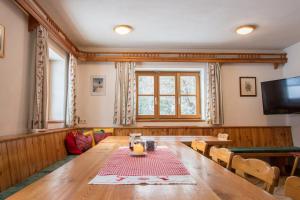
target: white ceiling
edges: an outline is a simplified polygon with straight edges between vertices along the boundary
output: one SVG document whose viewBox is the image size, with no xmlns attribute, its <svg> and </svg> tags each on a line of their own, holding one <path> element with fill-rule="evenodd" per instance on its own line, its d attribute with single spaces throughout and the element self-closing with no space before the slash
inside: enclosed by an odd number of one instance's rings
<svg viewBox="0 0 300 200">
<path fill-rule="evenodd" d="M 238 50 L 236 49 L 253 50 L 280 50 L 300 41 L 300 0 L 146 0 L 36 0 L 54 19 L 72 40 L 75 44 L 84 49 L 126 48 L 133 49 L 219 49 Z M 236 27 L 246 24 L 254 24 L 258 25 L 258 29 L 252 34 L 245 36 L 236 35 L 235 31 Z M 123 36 L 115 34 L 112 29 L 116 24 L 129 24 L 135 29 L 131 34 Z"/>
</svg>

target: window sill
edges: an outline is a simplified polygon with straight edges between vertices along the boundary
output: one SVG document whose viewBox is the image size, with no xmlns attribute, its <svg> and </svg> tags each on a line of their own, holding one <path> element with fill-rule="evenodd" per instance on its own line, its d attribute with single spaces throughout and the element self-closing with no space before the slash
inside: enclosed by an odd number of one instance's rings
<svg viewBox="0 0 300 200">
<path fill-rule="evenodd" d="M 205 122 L 205 120 L 199 119 L 138 119 L 135 121 L 140 122 Z"/>
<path fill-rule="evenodd" d="M 65 123 L 65 121 L 61 120 L 51 120 L 46 122 L 49 124 L 53 124 L 60 123 Z"/>
</svg>

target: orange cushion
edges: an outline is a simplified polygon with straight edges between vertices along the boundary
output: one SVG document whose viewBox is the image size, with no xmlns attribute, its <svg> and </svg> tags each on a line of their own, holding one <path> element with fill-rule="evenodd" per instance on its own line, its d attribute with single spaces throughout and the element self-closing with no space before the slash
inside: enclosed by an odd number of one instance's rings
<svg viewBox="0 0 300 200">
<path fill-rule="evenodd" d="M 86 136 L 91 136 L 92 140 L 92 146 L 95 146 L 95 143 L 94 134 L 92 130 L 90 131 L 86 131 L 83 133 L 85 137 Z"/>
</svg>

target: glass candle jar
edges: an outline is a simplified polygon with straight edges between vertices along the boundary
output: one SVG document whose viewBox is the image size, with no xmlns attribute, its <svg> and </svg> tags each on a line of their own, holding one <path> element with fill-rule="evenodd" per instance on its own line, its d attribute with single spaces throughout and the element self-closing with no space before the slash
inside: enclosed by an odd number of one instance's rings
<svg viewBox="0 0 300 200">
<path fill-rule="evenodd" d="M 133 147 L 136 142 L 141 140 L 141 135 L 143 134 L 139 133 L 132 133 L 131 135 L 130 133 L 129 140 L 129 146 L 130 150 L 133 150 Z"/>
</svg>

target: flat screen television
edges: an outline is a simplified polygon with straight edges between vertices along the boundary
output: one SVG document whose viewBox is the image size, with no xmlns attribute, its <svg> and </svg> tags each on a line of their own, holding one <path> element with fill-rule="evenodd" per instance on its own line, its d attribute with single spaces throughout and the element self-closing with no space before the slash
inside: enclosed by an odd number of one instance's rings
<svg viewBox="0 0 300 200">
<path fill-rule="evenodd" d="M 300 113 L 300 76 L 296 77 L 277 80 L 262 82 L 261 84 L 262 94 L 263 106 L 264 114 L 268 115 L 271 114 L 285 114 Z"/>
</svg>

